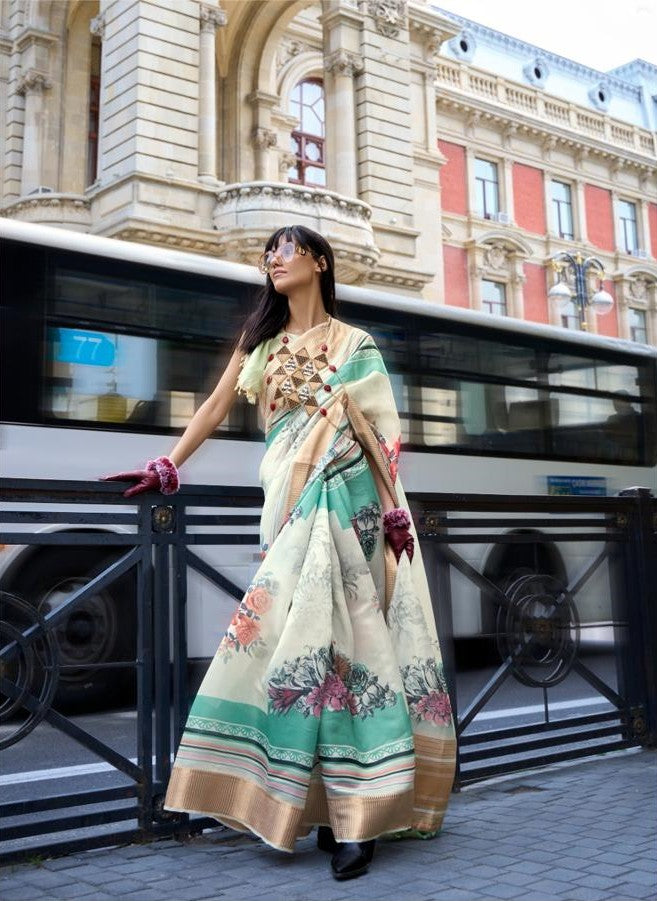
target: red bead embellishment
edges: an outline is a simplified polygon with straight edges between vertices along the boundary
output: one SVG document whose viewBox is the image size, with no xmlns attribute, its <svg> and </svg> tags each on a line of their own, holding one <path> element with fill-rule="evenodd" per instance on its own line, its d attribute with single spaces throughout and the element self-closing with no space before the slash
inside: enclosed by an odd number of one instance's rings
<svg viewBox="0 0 657 901">
<path fill-rule="evenodd" d="M 285 345 L 286 344 L 289 342 L 289 338 L 286 334 L 285 336 L 283 336 L 282 341 Z"/>
<path fill-rule="evenodd" d="M 330 385 L 326 384 L 323 387 L 325 391 L 330 392 L 331 392 L 332 389 Z"/>
<path fill-rule="evenodd" d="M 270 402 L 270 408 L 272 411 L 276 409 L 276 405 L 273 401 L 271 404 Z"/>
<path fill-rule="evenodd" d="M 266 380 L 266 384 L 270 384 L 272 380 L 272 377 L 270 376 L 268 376 Z"/>
<path fill-rule="evenodd" d="M 329 365 L 329 370 L 332 372 L 336 372 L 337 370 L 336 366 L 332 364 Z"/>
<path fill-rule="evenodd" d="M 325 416 L 327 415 L 327 411 L 326 408 L 321 407 L 319 411 L 321 415 Z"/>
<path fill-rule="evenodd" d="M 328 348 L 326 344 L 322 344 L 320 350 L 321 348 L 321 351 L 325 352 L 329 349 Z"/>
</svg>

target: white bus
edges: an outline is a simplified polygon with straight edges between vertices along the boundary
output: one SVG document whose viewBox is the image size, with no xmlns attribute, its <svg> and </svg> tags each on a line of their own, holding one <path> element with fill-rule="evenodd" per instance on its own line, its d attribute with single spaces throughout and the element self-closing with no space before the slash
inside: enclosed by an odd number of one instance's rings
<svg viewBox="0 0 657 901">
<path fill-rule="evenodd" d="M 0 218 L 2 311 L 1 434 L 2 473 L 6 478 L 85 479 L 141 465 L 147 458 L 166 453 L 192 414 L 214 386 L 263 277 L 254 268 L 206 257 Z M 407 492 L 422 491 L 532 495 L 565 492 L 614 494 L 625 487 L 643 485 L 657 493 L 657 350 L 651 347 L 464 310 L 357 287 L 338 286 L 339 316 L 371 332 L 382 352 L 392 380 L 403 428 L 400 471 Z M 125 581 L 72 615 L 57 631 L 61 662 L 79 665 L 80 670 L 62 671 L 62 692 L 72 698 L 102 696 L 108 670 L 85 673 L 83 666 L 129 653 L 134 631 L 134 600 Z M 93 548 L 13 547 L 0 552 L 0 587 L 50 609 L 74 586 L 84 582 L 109 552 Z M 240 401 L 225 422 L 184 467 L 184 482 L 200 484 L 255 485 L 264 446 L 255 408 Z M 188 606 L 189 653 L 192 658 L 212 657 L 235 601 L 195 578 L 190 583 Z M 537 533 L 535 544 L 467 548 L 471 563 L 499 584 L 533 564 L 525 557 L 549 546 Z M 455 638 L 473 637 L 482 627 L 480 598 L 461 598 L 452 595 Z M 256 565 L 254 549 L 232 547 L 216 562 L 239 585 L 246 586 Z M 552 545 L 541 566 L 563 580 L 574 563 Z M 591 622 L 605 614 L 591 610 Z"/>
</svg>

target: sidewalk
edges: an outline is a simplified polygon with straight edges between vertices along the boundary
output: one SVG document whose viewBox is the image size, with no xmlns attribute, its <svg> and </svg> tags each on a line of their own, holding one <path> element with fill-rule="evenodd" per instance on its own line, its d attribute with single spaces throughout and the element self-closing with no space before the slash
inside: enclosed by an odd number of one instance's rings
<svg viewBox="0 0 657 901">
<path fill-rule="evenodd" d="M 547 769 L 473 787 L 453 796 L 442 835 L 433 841 L 380 842 L 369 875 L 342 884 L 329 876 L 329 856 L 316 849 L 314 835 L 299 843 L 296 855 L 286 855 L 245 836 L 227 838 L 222 829 L 212 830 L 183 844 L 172 840 L 79 853 L 42 863 L 11 866 L 0 872 L 1 901 L 53 901 L 123 899 L 127 901 L 257 901 L 336 901 L 349 898 L 379 901 L 483 901 L 489 899 L 588 901 L 657 898 L 657 752 L 643 750 Z"/>
</svg>

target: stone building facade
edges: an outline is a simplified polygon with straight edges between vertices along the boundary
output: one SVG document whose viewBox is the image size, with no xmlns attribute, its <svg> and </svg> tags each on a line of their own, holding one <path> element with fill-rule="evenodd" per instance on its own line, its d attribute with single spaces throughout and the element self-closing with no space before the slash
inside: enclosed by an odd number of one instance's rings
<svg viewBox="0 0 657 901">
<path fill-rule="evenodd" d="M 301 222 L 324 233 L 335 247 L 340 280 L 399 292 L 427 300 L 577 328 L 573 311 L 552 309 L 546 295 L 556 276 L 548 262 L 560 250 L 599 258 L 607 271 L 605 286 L 617 301 L 611 314 L 587 316 L 591 331 L 657 342 L 657 68 L 639 60 L 611 73 L 597 72 L 443 11 L 422 0 L 224 0 L 220 3 L 187 0 L 7 0 L 0 7 L 0 141 L 2 145 L 1 215 L 254 263 L 266 236 L 281 223 Z"/>
</svg>

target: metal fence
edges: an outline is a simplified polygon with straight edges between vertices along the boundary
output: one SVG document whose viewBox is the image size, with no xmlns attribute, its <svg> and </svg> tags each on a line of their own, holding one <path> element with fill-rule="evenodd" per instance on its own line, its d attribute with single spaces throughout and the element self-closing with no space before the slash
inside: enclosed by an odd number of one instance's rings
<svg viewBox="0 0 657 901">
<path fill-rule="evenodd" d="M 173 754 L 191 703 L 186 630 L 189 574 L 205 580 L 215 594 L 241 599 L 244 587 L 199 553 L 200 547 L 257 546 L 262 491 L 253 488 L 190 486 L 168 499 L 147 495 L 127 502 L 114 484 L 6 480 L 0 484 L 4 545 L 16 545 L 16 554 L 30 554 L 33 569 L 38 554 L 99 548 L 99 566 L 78 582 L 67 582 L 55 606 L 39 606 L 32 594 L 17 590 L 17 563 L 0 573 L 3 605 L 0 650 L 0 746 L 28 760 L 31 741 L 55 745 L 59 738 L 94 755 L 99 768 L 88 767 L 78 789 L 65 791 L 44 772 L 37 776 L 49 790 L 32 791 L 20 768 L 3 776 L 6 797 L 2 803 L 4 860 L 199 831 L 217 821 L 167 812 L 162 807 Z M 515 497 L 415 494 L 410 497 L 435 603 L 452 702 L 458 718 L 459 756 L 455 787 L 496 774 L 595 753 L 657 742 L 657 609 L 657 502 L 645 490 L 635 489 L 618 498 Z M 59 688 L 81 674 L 102 674 L 110 686 L 128 672 L 135 676 L 134 753 L 131 757 L 96 727 L 102 719 L 68 713 L 57 702 Z M 63 653 L 62 625 L 82 610 L 106 622 L 90 603 L 129 576 L 134 595 L 122 609 L 118 625 L 136 638 L 124 659 L 77 663 L 69 648 Z M 583 711 L 568 691 L 572 680 L 589 691 Z M 463 610 L 471 616 L 463 634 Z"/>
</svg>

